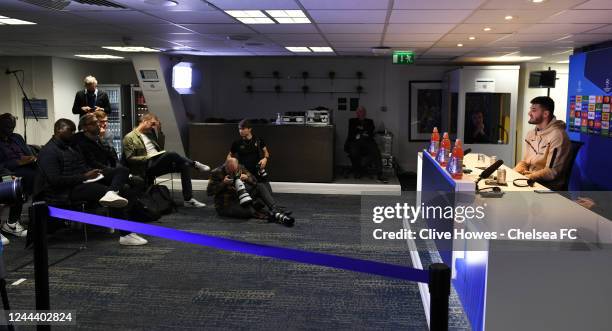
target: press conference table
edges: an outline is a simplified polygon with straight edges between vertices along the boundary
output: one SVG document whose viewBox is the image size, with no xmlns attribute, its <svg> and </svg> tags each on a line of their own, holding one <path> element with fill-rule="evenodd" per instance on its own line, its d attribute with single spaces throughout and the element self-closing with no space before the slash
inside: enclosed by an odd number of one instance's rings
<svg viewBox="0 0 612 331">
<path fill-rule="evenodd" d="M 575 228 L 580 239 L 576 241 L 566 240 L 546 243 L 530 240 L 512 240 L 505 238 L 474 240 L 452 240 L 452 254 L 447 254 L 445 262 L 453 267 L 453 284 L 474 330 L 609 330 L 612 323 L 612 221 L 596 214 L 563 195 L 548 191 L 545 187 L 536 183 L 533 187 L 517 187 L 512 184 L 514 179 L 525 178 L 506 165 L 501 166 L 506 170 L 507 187 L 500 186 L 505 193 L 502 198 L 484 198 L 475 193 L 475 180 L 482 171 L 476 167 L 490 164 L 478 164 L 477 154 L 468 154 L 464 159 L 465 166 L 473 172 L 456 181 L 427 153 L 419 153 L 417 188 L 423 194 L 434 191 L 454 192 L 457 197 L 454 204 L 467 204 L 486 205 L 486 222 L 469 222 L 453 225 L 468 231 L 493 231 L 506 234 L 509 229 L 518 229 L 525 232 L 532 230 L 544 232 Z M 478 188 L 487 187 L 482 180 Z M 422 289 L 421 295 L 428 296 Z M 412 254 L 413 260 L 419 256 Z M 539 191 L 551 193 L 535 193 Z"/>
</svg>

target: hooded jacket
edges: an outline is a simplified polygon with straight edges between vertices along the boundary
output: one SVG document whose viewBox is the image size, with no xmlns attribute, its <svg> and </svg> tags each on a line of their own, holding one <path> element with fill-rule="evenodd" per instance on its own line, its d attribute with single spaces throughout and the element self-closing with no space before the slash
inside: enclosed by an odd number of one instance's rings
<svg viewBox="0 0 612 331">
<path fill-rule="evenodd" d="M 523 158 L 514 169 L 519 172 L 530 172 L 526 177 L 535 180 L 552 189 L 557 189 L 563 181 L 563 173 L 568 164 L 571 145 L 569 138 L 565 130 L 566 126 L 565 122 L 554 118 L 545 129 L 539 130 L 536 128 L 528 132 L 525 142 L 525 152 Z"/>
</svg>

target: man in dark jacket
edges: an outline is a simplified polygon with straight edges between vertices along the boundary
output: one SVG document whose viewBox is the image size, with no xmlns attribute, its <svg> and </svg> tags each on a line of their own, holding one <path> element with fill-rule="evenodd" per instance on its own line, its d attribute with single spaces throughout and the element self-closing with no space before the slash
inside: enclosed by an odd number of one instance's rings
<svg viewBox="0 0 612 331">
<path fill-rule="evenodd" d="M 54 126 L 54 135 L 39 153 L 39 162 L 46 184 L 43 190 L 44 198 L 51 202 L 63 203 L 75 201 L 98 202 L 101 206 L 111 207 L 111 212 L 117 217 L 124 214 L 119 209 L 127 206 L 128 200 L 118 195 L 119 191 L 126 182 L 126 175 L 119 172 L 92 168 L 88 166 L 79 150 L 74 146 L 72 139 L 77 126 L 69 119 L 59 119 Z M 120 245 L 143 245 L 148 242 L 134 233 L 124 234 L 120 237 Z M 111 185 L 104 185 L 109 181 Z"/>
<path fill-rule="evenodd" d="M 22 187 L 25 194 L 28 195 L 32 194 L 35 178 L 37 173 L 36 158 L 24 140 L 22 136 L 13 132 L 16 125 L 16 120 L 10 113 L 0 114 L 0 167 L 5 168 L 9 171 L 16 177 L 21 177 Z M 5 232 L 17 236 L 22 237 L 27 235 L 27 231 L 20 223 L 23 202 L 16 202 L 10 206 L 9 216 L 7 221 L 3 223 L 1 229 Z"/>
<path fill-rule="evenodd" d="M 214 196 L 215 208 L 217 212 L 220 216 L 239 218 L 252 218 L 267 219 L 288 226 L 292 226 L 294 222 L 293 218 L 289 216 L 291 212 L 286 213 L 278 210 L 276 203 L 270 191 L 262 183 L 258 183 L 255 177 L 243 166 L 239 164 L 237 158 L 229 157 L 225 163 L 212 171 L 210 177 L 207 189 L 207 195 Z M 245 189 L 252 199 L 259 200 L 254 203 L 240 203 L 236 182 L 238 178 L 245 184 Z"/>
<path fill-rule="evenodd" d="M 97 89 L 97 81 L 95 77 L 91 76 L 87 76 L 84 80 L 85 89 L 77 92 L 75 98 L 72 110 L 73 114 L 81 116 L 85 114 L 100 110 L 108 114 L 112 112 L 108 94 Z"/>
<path fill-rule="evenodd" d="M 377 173 L 378 180 L 385 183 L 389 181 L 382 176 L 382 160 L 380 151 L 374 139 L 374 122 L 370 119 L 366 118 L 366 111 L 363 106 L 359 106 L 356 111 L 356 118 L 349 119 L 349 125 L 348 134 L 344 148 L 349 155 L 352 165 L 352 167 L 355 178 L 360 178 L 364 170 L 361 164 L 371 164 Z"/>
</svg>

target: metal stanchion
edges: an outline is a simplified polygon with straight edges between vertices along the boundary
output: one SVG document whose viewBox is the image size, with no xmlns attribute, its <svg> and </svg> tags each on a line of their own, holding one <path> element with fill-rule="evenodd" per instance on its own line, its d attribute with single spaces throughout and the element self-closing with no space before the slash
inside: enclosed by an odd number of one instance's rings
<svg viewBox="0 0 612 331">
<path fill-rule="evenodd" d="M 34 263 L 35 285 L 36 310 L 41 311 L 50 310 L 49 287 L 48 260 L 47 225 L 49 217 L 49 211 L 48 206 L 45 201 L 33 203 L 30 210 L 30 219 L 33 221 L 34 227 L 33 239 L 34 243 Z M 50 330 L 50 325 L 37 325 L 37 331 Z"/>
<path fill-rule="evenodd" d="M 430 296 L 430 331 L 448 331 L 449 307 L 450 286 L 451 276 L 451 270 L 446 264 L 440 263 L 434 263 L 429 266 L 429 283 L 428 281 Z"/>
</svg>

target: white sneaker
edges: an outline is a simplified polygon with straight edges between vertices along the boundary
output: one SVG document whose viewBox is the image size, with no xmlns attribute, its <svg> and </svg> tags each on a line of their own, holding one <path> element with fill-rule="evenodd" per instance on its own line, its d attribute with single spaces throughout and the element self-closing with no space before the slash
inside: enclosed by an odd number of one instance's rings
<svg viewBox="0 0 612 331">
<path fill-rule="evenodd" d="M 116 192 L 112 191 L 108 191 L 99 201 L 99 202 L 102 206 L 116 208 L 121 208 L 127 206 L 128 202 L 128 200 L 118 195 Z"/>
<path fill-rule="evenodd" d="M 187 207 L 201 208 L 206 206 L 206 204 L 199 201 L 194 198 L 191 199 L 187 201 L 184 201 L 184 206 Z"/>
<path fill-rule="evenodd" d="M 198 171 L 202 172 L 206 172 L 210 171 L 210 167 L 207 165 L 201 163 L 197 161 L 194 161 L 194 166 Z"/>
<path fill-rule="evenodd" d="M 8 238 L 7 238 L 1 234 L 0 233 L 0 238 L 3 246 L 5 246 L 9 244 L 10 242 Z"/>
<path fill-rule="evenodd" d="M 124 236 L 121 236 L 119 240 L 120 245 L 133 246 L 145 245 L 149 242 L 135 233 L 131 233 Z"/>
<path fill-rule="evenodd" d="M 1 229 L 5 232 L 13 235 L 19 237 L 23 237 L 27 236 L 27 230 L 21 225 L 19 221 L 15 222 L 16 223 L 11 224 L 7 222 L 3 223 Z"/>
</svg>

